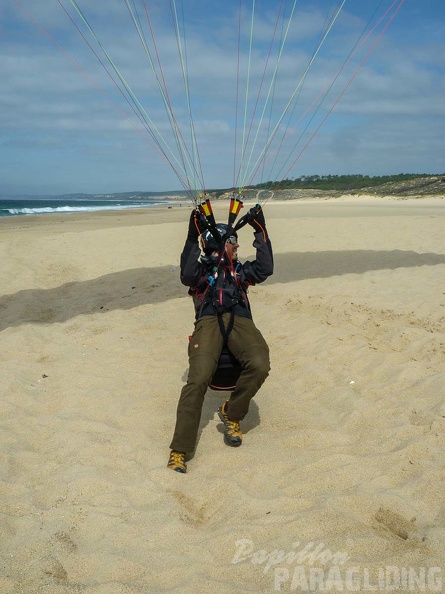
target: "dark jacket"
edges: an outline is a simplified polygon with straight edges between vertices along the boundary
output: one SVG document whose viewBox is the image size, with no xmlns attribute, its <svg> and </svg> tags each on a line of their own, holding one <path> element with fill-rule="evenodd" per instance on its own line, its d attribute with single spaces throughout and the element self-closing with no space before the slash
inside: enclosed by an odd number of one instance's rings
<svg viewBox="0 0 445 594">
<path fill-rule="evenodd" d="M 253 244 L 256 250 L 256 258 L 252 261 L 247 261 L 243 264 L 235 261 L 231 266 L 225 257 L 204 257 L 200 258 L 201 252 L 198 242 L 186 241 L 180 260 L 180 274 L 181 282 L 186 286 L 190 287 L 189 294 L 193 297 L 196 311 L 196 320 L 205 315 L 215 315 L 228 311 L 233 311 L 235 315 L 251 318 L 250 304 L 247 295 L 248 287 L 262 282 L 273 274 L 273 255 L 272 248 L 269 238 L 260 232 L 256 232 Z"/>
</svg>

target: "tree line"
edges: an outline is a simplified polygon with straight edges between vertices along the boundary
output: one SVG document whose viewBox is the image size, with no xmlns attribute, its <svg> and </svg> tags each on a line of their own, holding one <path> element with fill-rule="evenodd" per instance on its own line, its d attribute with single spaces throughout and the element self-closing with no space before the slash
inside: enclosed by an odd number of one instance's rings
<svg viewBox="0 0 445 594">
<path fill-rule="evenodd" d="M 289 178 L 285 179 L 280 182 L 272 181 L 263 182 L 254 186 L 250 186 L 245 189 L 275 189 L 278 185 L 278 189 L 308 189 L 331 190 L 353 190 L 378 186 L 392 182 L 402 182 L 421 178 L 436 177 L 436 175 L 426 174 L 406 174 L 403 173 L 394 175 L 372 176 L 356 174 L 352 175 L 303 175 L 297 178 Z"/>
</svg>

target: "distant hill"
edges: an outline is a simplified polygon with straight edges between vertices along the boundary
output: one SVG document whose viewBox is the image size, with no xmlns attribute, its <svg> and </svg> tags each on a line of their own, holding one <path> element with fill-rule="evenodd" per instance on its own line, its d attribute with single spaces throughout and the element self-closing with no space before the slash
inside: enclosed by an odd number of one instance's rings
<svg viewBox="0 0 445 594">
<path fill-rule="evenodd" d="M 167 199 L 171 199 L 176 197 L 186 199 L 186 191 L 164 191 L 162 192 L 140 191 L 134 192 L 108 193 L 98 194 L 76 193 L 57 195 L 0 195 L 0 199 L 25 199 L 54 200 L 71 200 L 75 201 L 86 200 L 129 200 L 133 201 L 138 199 L 143 200 L 154 198 L 159 200 L 163 198 Z"/>
<path fill-rule="evenodd" d="M 431 195 L 445 195 L 445 175 L 400 174 L 392 176 L 380 176 L 372 177 L 360 175 L 338 176 L 306 176 L 293 180 L 284 180 L 278 186 L 278 191 L 295 190 L 310 190 L 312 195 L 316 192 L 335 194 L 361 194 L 410 196 Z M 268 189 L 267 186 L 276 188 L 277 184 L 271 185 L 267 184 L 261 184 L 255 187 L 255 190 L 262 189 Z"/>
<path fill-rule="evenodd" d="M 245 188 L 242 193 L 247 200 L 264 199 L 273 190 L 274 198 L 282 200 L 314 197 L 336 197 L 346 194 L 360 195 L 367 194 L 382 196 L 418 197 L 428 195 L 445 196 L 445 174 L 436 175 L 414 174 L 399 174 L 401 175 L 372 177 L 360 175 L 336 176 L 303 176 L 297 179 L 284 180 L 280 183 L 276 182 L 268 182 Z M 226 190 L 213 190 L 208 193 L 220 199 L 229 198 L 231 191 Z"/>
<path fill-rule="evenodd" d="M 255 200 L 261 192 L 261 199 L 265 199 L 265 194 L 273 190 L 275 199 L 294 199 L 310 197 L 340 196 L 346 194 L 370 194 L 380 196 L 393 195 L 403 197 L 431 195 L 445 196 L 445 174 L 428 175 L 424 174 L 399 174 L 390 176 L 342 175 L 330 175 L 322 176 L 314 175 L 291 179 L 286 179 L 279 182 L 270 181 L 245 188 L 243 194 L 246 200 Z M 189 195 L 183 190 L 157 192 L 141 191 L 99 194 L 92 194 L 78 193 L 59 195 L 20 196 L 16 195 L 0 195 L 0 199 L 22 199 L 69 200 L 144 200 L 152 198 L 170 200 L 174 198 L 186 200 Z M 225 199 L 232 195 L 232 189 L 219 189 L 207 190 L 208 195 L 212 198 Z"/>
</svg>

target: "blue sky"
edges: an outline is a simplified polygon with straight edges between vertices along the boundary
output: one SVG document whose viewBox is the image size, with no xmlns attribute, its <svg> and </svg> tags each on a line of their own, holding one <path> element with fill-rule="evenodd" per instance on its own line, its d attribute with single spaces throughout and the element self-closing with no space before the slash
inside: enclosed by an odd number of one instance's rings
<svg viewBox="0 0 445 594">
<path fill-rule="evenodd" d="M 240 0 L 109 0 L 105 2 L 76 1 L 96 39 L 69 0 L 19 0 L 32 16 L 32 21 L 15 0 L 4 0 L 0 20 L 0 194 L 56 194 L 72 192 L 101 193 L 128 191 L 217 188 L 309 174 L 340 174 L 443 173 L 445 169 L 445 4 L 436 0 L 406 0 L 382 36 L 383 31 L 400 0 Z M 156 77 L 173 112 L 179 151 Z M 77 24 L 116 81 L 115 85 L 73 23 Z M 188 84 L 186 89 L 172 14 L 176 10 L 179 42 Z M 130 15 L 130 8 L 146 40 L 146 52 Z M 116 74 L 103 52 L 104 49 L 118 70 Z M 156 149 L 149 133 L 154 135 L 162 150 Z M 157 45 L 151 40 L 150 25 Z"/>
</svg>

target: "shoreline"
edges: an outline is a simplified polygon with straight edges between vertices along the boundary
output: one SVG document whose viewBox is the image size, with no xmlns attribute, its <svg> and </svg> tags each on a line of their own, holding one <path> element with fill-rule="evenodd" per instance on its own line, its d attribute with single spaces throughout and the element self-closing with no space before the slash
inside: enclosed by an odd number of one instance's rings
<svg viewBox="0 0 445 594">
<path fill-rule="evenodd" d="M 65 214 L 60 213 L 33 215 L 13 215 L 0 218 L 0 228 L 6 230 L 12 228 L 33 227 L 37 225 L 72 224 L 79 225 L 84 224 L 89 227 L 94 226 L 95 222 L 110 223 L 114 220 L 131 225 L 145 225 L 155 218 L 160 222 L 177 222 L 187 219 L 188 215 L 182 214 L 192 209 L 192 203 L 184 200 L 181 206 L 174 204 L 152 206 L 143 208 L 84 212 Z M 377 197 L 372 195 L 365 194 L 359 197 L 348 193 L 338 197 L 300 198 L 285 200 L 268 200 L 266 204 L 267 208 L 276 207 L 289 207 L 329 203 L 356 206 L 383 206 L 388 204 L 392 205 L 400 203 L 406 206 L 438 206 L 445 202 L 445 197 L 424 195 L 416 198 L 410 197 L 405 198 L 390 196 Z M 227 211 L 229 202 L 216 200 L 211 203 L 215 211 L 223 217 Z M 250 208 L 256 205 L 255 201 L 246 200 L 239 216 L 240 218 Z"/>
</svg>

